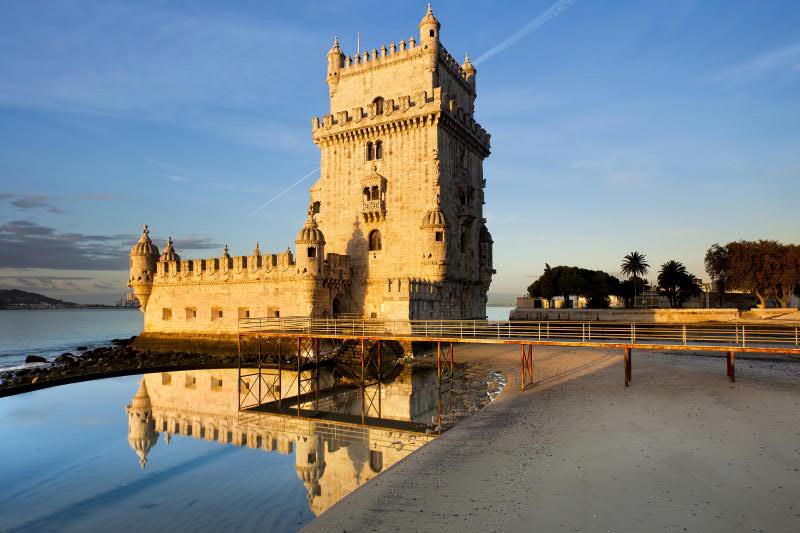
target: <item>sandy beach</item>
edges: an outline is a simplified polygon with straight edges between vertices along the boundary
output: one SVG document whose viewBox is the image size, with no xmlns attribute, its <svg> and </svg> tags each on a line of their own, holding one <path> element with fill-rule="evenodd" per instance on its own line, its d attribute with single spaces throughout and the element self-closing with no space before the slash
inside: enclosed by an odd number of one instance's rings
<svg viewBox="0 0 800 533">
<path fill-rule="evenodd" d="M 309 531 L 591 531 L 601 532 L 678 531 L 800 531 L 800 363 L 737 359 L 737 383 L 730 383 L 725 375 L 725 359 L 689 355 L 634 352 L 632 387 L 624 389 L 621 355 L 615 351 L 540 348 L 535 351 L 536 386 L 520 393 L 515 373 L 498 400 L 339 502 L 308 527 Z M 456 359 L 510 372 L 519 365 L 518 347 L 457 347 Z"/>
</svg>

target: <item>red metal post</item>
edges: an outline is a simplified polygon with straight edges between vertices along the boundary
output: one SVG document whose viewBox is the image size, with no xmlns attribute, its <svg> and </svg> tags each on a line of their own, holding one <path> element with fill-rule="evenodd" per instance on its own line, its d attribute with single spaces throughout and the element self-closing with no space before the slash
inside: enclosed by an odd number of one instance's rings
<svg viewBox="0 0 800 533">
<path fill-rule="evenodd" d="M 441 343 L 437 341 L 437 384 L 441 384 Z"/>
<path fill-rule="evenodd" d="M 624 361 L 625 383 L 625 387 L 629 387 L 629 385 L 632 380 L 632 374 L 631 351 L 631 347 L 624 347 Z"/>
<path fill-rule="evenodd" d="M 735 356 L 733 351 L 727 351 L 727 373 L 729 378 L 731 382 L 735 382 Z"/>
</svg>

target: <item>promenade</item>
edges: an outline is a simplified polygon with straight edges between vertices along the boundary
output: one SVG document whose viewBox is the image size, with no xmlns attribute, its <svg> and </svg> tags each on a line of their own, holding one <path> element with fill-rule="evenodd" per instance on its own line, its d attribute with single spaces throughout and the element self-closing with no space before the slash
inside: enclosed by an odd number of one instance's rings
<svg viewBox="0 0 800 533">
<path fill-rule="evenodd" d="M 536 385 L 521 393 L 517 384 L 518 350 L 511 346 L 478 346 L 460 347 L 457 359 L 508 372 L 511 380 L 498 400 L 339 502 L 309 527 L 308 531 L 705 531 L 800 531 L 800 396 L 800 366 L 797 362 L 738 359 L 736 384 L 720 378 L 720 358 L 676 353 L 649 352 L 637 357 L 633 388 L 619 387 L 622 358 L 617 350 L 539 347 L 535 361 Z"/>
</svg>

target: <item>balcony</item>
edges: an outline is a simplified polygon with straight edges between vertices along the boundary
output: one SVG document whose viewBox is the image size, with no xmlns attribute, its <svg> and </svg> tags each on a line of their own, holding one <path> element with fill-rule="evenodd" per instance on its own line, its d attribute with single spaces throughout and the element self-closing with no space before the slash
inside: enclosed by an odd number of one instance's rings
<svg viewBox="0 0 800 533">
<path fill-rule="evenodd" d="M 365 222 L 375 222 L 383 220 L 385 217 L 386 209 L 384 200 L 377 199 L 375 200 L 366 200 L 362 201 L 361 212 Z"/>
</svg>

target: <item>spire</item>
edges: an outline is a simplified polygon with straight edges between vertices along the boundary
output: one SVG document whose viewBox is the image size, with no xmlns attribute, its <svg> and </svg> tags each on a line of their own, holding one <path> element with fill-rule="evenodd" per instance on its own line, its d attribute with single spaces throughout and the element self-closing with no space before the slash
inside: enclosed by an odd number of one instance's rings
<svg viewBox="0 0 800 533">
<path fill-rule="evenodd" d="M 227 243 L 224 247 L 223 254 L 224 257 L 229 257 L 229 251 Z"/>
<path fill-rule="evenodd" d="M 438 20 L 433 13 L 432 8 L 430 2 L 427 5 L 427 10 L 425 15 L 422 19 L 420 23 L 420 28 L 424 25 L 434 25 L 438 29 L 440 28 L 440 24 Z"/>
<path fill-rule="evenodd" d="M 473 75 L 477 72 L 474 66 L 470 61 L 467 53 L 466 55 L 465 53 L 465 59 L 463 65 L 462 63 L 462 68 L 467 75 L 468 77 Z"/>
<path fill-rule="evenodd" d="M 260 246 L 259 242 L 257 242 L 255 247 L 253 255 L 258 256 L 260 256 L 261 255 Z"/>
<path fill-rule="evenodd" d="M 339 41 L 338 36 L 335 36 L 333 44 L 331 48 L 328 53 L 331 54 L 341 54 L 342 52 L 341 50 Z"/>
</svg>

